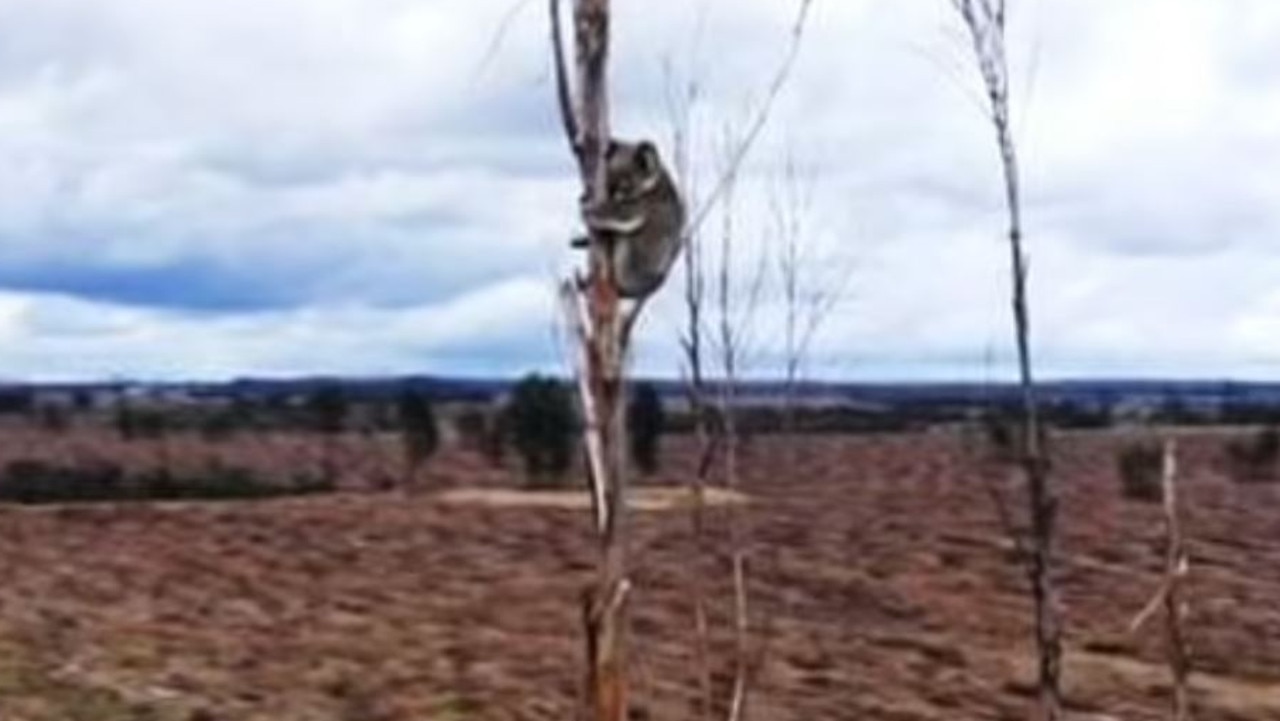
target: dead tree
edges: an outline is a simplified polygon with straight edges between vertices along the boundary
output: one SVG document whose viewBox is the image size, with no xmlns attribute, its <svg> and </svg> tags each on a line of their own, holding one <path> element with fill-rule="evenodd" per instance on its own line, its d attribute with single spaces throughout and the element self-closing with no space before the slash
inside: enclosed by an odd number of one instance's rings
<svg viewBox="0 0 1280 721">
<path fill-rule="evenodd" d="M 715 275 L 715 351 L 720 364 L 720 377 L 717 402 L 720 424 L 723 485 L 732 492 L 740 491 L 740 435 L 738 421 L 737 394 L 743 356 L 745 328 L 751 324 L 757 308 L 765 277 L 763 264 L 748 278 L 745 297 L 739 299 L 734 262 L 737 251 L 734 200 L 737 180 L 726 172 L 723 177 L 730 178 L 724 185 L 722 223 Z M 747 578 L 748 554 L 748 533 L 745 515 L 736 504 L 731 504 L 727 512 L 733 594 L 734 672 L 725 721 L 740 721 L 745 717 L 753 665 L 751 642 L 752 629 Z M 726 163 L 733 163 L 731 142 L 725 144 Z"/>
<path fill-rule="evenodd" d="M 603 238 L 588 238 L 587 274 L 561 284 L 562 298 L 581 351 L 577 375 L 584 420 L 584 437 L 600 556 L 596 581 L 586 594 L 583 610 L 587 642 L 587 695 L 591 716 L 597 721 L 622 721 L 627 716 L 626 609 L 629 584 L 627 568 L 625 417 L 623 399 L 623 382 L 630 333 L 645 303 L 642 297 L 624 311 L 611 256 L 614 247 Z M 600 206 L 607 195 L 605 152 L 611 137 L 609 126 L 607 67 L 610 36 L 610 0 L 575 0 L 573 10 L 575 82 L 571 82 L 564 46 L 559 0 L 549 0 L 556 93 L 564 129 L 579 168 L 586 206 Z M 793 64 L 811 0 L 800 0 L 800 12 L 786 59 L 771 83 L 766 100 L 732 155 L 724 176 L 690 226 L 696 228 L 725 186 L 731 183 L 748 151 L 764 126 L 770 109 Z"/>
<path fill-rule="evenodd" d="M 769 205 L 772 218 L 771 242 L 777 245 L 777 271 L 783 311 L 783 341 L 782 356 L 784 395 L 782 431 L 791 437 L 797 432 L 799 393 L 811 348 L 822 326 L 843 296 L 850 272 L 844 264 L 822 263 L 827 272 L 818 272 L 812 236 L 807 224 L 812 198 L 813 174 L 800 168 L 792 154 L 787 154 L 779 180 L 771 195 Z M 794 457 L 795 448 L 788 448 Z"/>
<path fill-rule="evenodd" d="M 626 509 L 627 480 L 623 380 L 628 333 L 640 305 L 624 318 L 608 243 L 592 237 L 588 243 L 587 274 L 562 284 L 562 295 L 582 352 L 578 372 L 589 476 L 600 556 L 594 585 L 583 594 L 583 620 L 586 637 L 586 693 L 589 717 L 597 721 L 625 721 L 628 705 L 627 622 L 628 580 Z M 607 193 L 604 155 L 610 136 L 608 104 L 607 64 L 610 38 L 610 0 L 575 0 L 573 10 L 575 81 L 570 83 L 562 36 L 559 0 L 549 0 L 554 66 L 559 109 L 568 141 L 578 165 L 586 200 L 599 204 Z"/>
<path fill-rule="evenodd" d="M 1166 652 L 1172 679 L 1171 721 L 1191 721 L 1189 678 L 1191 670 L 1191 660 L 1184 628 L 1189 606 L 1184 599 L 1183 587 L 1189 568 L 1189 559 L 1185 550 L 1181 522 L 1181 512 L 1177 488 L 1176 447 L 1174 440 L 1165 441 L 1163 452 L 1162 484 L 1166 537 L 1165 577 L 1159 589 L 1147 606 L 1136 616 L 1130 625 L 1130 634 L 1137 631 L 1163 606 L 1165 618 Z"/>
<path fill-rule="evenodd" d="M 690 228 L 683 257 L 685 326 L 679 339 L 683 357 L 683 373 L 696 444 L 698 461 L 690 480 L 693 499 L 690 516 L 695 551 L 700 559 L 710 556 L 705 497 L 708 475 L 715 456 L 716 444 L 711 425 L 704 366 L 705 349 L 704 342 L 706 278 L 703 247 L 698 229 Z M 706 721 L 711 718 L 714 698 L 712 679 L 709 627 L 705 581 L 700 573 L 693 573 L 690 580 L 694 622 L 694 664 L 698 690 L 697 718 Z M 690 198 L 694 195 L 696 187 L 691 148 L 693 128 L 694 106 L 700 94 L 700 85 L 692 80 L 672 97 L 670 108 L 672 125 L 675 168 L 678 181 Z"/>
<path fill-rule="evenodd" d="M 1056 607 L 1052 575 L 1053 546 L 1057 508 L 1050 474 L 1032 366 L 1030 343 L 1031 330 L 1027 296 L 1027 263 L 1023 245 L 1019 167 L 1010 118 L 1009 73 L 1005 44 L 1006 0 L 950 0 L 966 27 L 985 92 L 988 111 L 1000 157 L 1006 204 L 1012 281 L 1012 306 L 1020 379 L 1022 422 L 1018 454 L 1028 493 L 1031 539 L 1025 560 L 1035 608 L 1035 637 L 1038 653 L 1038 685 L 1042 715 L 1045 721 L 1057 721 L 1062 715 L 1060 682 L 1062 649 L 1060 621 Z"/>
<path fill-rule="evenodd" d="M 718 168 L 707 193 L 696 203 L 686 230 L 683 298 L 686 314 L 679 342 L 683 353 L 683 370 L 698 450 L 698 460 L 691 478 L 692 497 L 691 518 L 696 551 L 701 559 L 711 555 L 711 544 L 707 532 L 705 493 L 716 459 L 721 460 L 726 486 L 737 487 L 737 432 L 732 408 L 742 335 L 732 300 L 733 274 L 730 264 L 733 227 L 732 196 L 745 160 L 762 133 L 797 60 L 812 0 L 799 0 L 786 54 L 770 79 L 763 98 L 739 133 L 728 133 L 717 150 Z M 745 717 L 751 672 L 759 655 L 750 648 L 744 522 L 736 505 L 730 507 L 729 517 L 734 597 L 734 679 L 727 701 L 726 719 L 736 721 Z M 694 197 L 696 162 L 692 152 L 694 107 L 703 94 L 697 78 L 670 87 L 676 91 L 669 96 L 677 176 L 689 199 Z M 705 580 L 695 574 L 692 583 L 695 657 L 698 691 L 698 719 L 712 719 L 714 703 Z M 702 225 L 718 207 L 725 221 L 716 271 L 718 320 L 713 348 L 708 347 L 707 309 L 708 273 Z M 723 374 L 716 393 L 706 380 L 708 351 L 720 362 Z M 751 283 L 756 301 L 765 275 L 760 271 Z"/>
</svg>

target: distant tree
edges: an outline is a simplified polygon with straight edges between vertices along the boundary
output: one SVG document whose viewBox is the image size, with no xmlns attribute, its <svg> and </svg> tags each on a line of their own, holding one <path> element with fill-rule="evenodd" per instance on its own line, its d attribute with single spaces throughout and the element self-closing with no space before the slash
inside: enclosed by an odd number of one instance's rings
<svg viewBox="0 0 1280 721">
<path fill-rule="evenodd" d="M 136 434 L 133 411 L 127 402 L 122 401 L 115 406 L 113 417 L 113 424 L 120 438 L 125 441 L 133 440 Z"/>
<path fill-rule="evenodd" d="M 92 411 L 94 406 L 94 398 L 92 393 L 86 389 L 82 388 L 74 391 L 72 395 L 72 406 L 76 412 L 81 413 Z"/>
<path fill-rule="evenodd" d="M 637 468 L 646 474 L 653 474 L 659 469 L 659 452 L 660 438 L 665 426 L 665 415 L 661 397 L 657 389 L 652 383 L 640 382 L 633 386 L 628 411 L 628 421 L 631 457 Z"/>
<path fill-rule="evenodd" d="M 501 468 L 505 466 L 506 454 L 510 433 L 510 423 L 504 409 L 494 408 L 483 416 L 485 422 L 483 434 L 480 439 L 480 452 L 493 468 Z"/>
<path fill-rule="evenodd" d="M 34 406 L 34 393 L 28 388 L 13 387 L 0 390 L 0 414 L 29 414 Z"/>
<path fill-rule="evenodd" d="M 344 429 L 350 406 L 345 390 L 337 383 L 326 383 L 316 387 L 306 399 L 305 407 L 309 426 L 313 431 L 325 434 L 338 434 Z"/>
<path fill-rule="evenodd" d="M 405 386 L 397 397 L 397 412 L 403 444 L 406 474 L 405 482 L 408 487 L 412 487 L 422 464 L 435 453 L 439 445 L 439 431 L 434 407 L 429 397 L 424 393 Z"/>
<path fill-rule="evenodd" d="M 264 402 L 245 395 L 238 394 L 233 396 L 225 410 L 235 426 L 240 429 L 251 430 L 261 430 L 278 423 L 278 418 L 273 417 L 272 409 Z"/>
<path fill-rule="evenodd" d="M 464 447 L 481 455 L 495 468 L 502 467 L 505 459 L 507 432 L 505 414 L 501 408 L 469 405 L 458 412 L 454 419 L 454 424 L 461 442 Z"/>
<path fill-rule="evenodd" d="M 229 406 L 212 409 L 200 415 L 198 419 L 198 429 L 201 435 L 205 440 L 214 442 L 226 440 L 243 429 L 246 423 L 244 416 L 240 415 L 234 406 Z"/>
<path fill-rule="evenodd" d="M 1121 448 L 1116 457 L 1117 469 L 1120 479 L 1123 498 L 1131 500 L 1160 503 L 1164 498 L 1162 473 L 1164 460 L 1164 449 L 1158 444 L 1148 441 L 1128 444 Z"/>
<path fill-rule="evenodd" d="M 73 411 L 71 407 L 54 404 L 41 404 L 34 408 L 34 420 L 39 427 L 46 431 L 53 433 L 62 433 L 68 430 L 72 424 Z"/>
<path fill-rule="evenodd" d="M 1262 482 L 1275 481 L 1277 477 L 1277 466 L 1280 461 L 1280 429 L 1274 426 L 1268 426 L 1254 432 L 1244 438 L 1228 440 L 1224 446 L 1229 476 L 1235 480 L 1245 482 Z"/>
<path fill-rule="evenodd" d="M 524 461 L 529 482 L 537 484 L 551 483 L 562 477 L 569 467 L 573 449 L 576 421 L 570 392 L 563 384 L 554 379 L 533 374 L 526 377 L 515 386 L 509 405 L 504 415 L 513 445 Z"/>
<path fill-rule="evenodd" d="M 316 387 L 305 400 L 306 422 L 313 431 L 322 435 L 321 465 L 321 478 L 325 484 L 335 483 L 336 473 L 334 456 L 337 436 L 344 430 L 350 407 L 347 396 L 343 388 L 335 383 L 326 383 Z"/>
<path fill-rule="evenodd" d="M 115 407 L 114 424 L 118 433 L 123 440 L 129 441 L 137 439 L 156 439 L 163 438 L 169 429 L 169 418 L 159 409 L 135 407 L 126 401 L 122 401 Z"/>
<path fill-rule="evenodd" d="M 481 442 L 485 427 L 485 418 L 483 413 L 479 408 L 468 406 L 459 410 L 454 418 L 453 422 L 461 445 L 470 450 L 480 450 Z"/>
</svg>

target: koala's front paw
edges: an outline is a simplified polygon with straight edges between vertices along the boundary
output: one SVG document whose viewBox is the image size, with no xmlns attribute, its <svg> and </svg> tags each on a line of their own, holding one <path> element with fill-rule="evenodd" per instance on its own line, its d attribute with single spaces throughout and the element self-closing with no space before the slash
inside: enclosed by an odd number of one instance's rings
<svg viewBox="0 0 1280 721">
<path fill-rule="evenodd" d="M 579 208 L 580 212 L 584 218 L 588 218 L 599 217 L 606 214 L 609 207 L 608 199 L 596 200 L 584 194 L 579 200 Z"/>
<path fill-rule="evenodd" d="M 591 232 L 603 232 L 608 229 L 615 214 L 614 208 L 607 203 L 587 203 L 582 206 L 582 221 Z"/>
</svg>

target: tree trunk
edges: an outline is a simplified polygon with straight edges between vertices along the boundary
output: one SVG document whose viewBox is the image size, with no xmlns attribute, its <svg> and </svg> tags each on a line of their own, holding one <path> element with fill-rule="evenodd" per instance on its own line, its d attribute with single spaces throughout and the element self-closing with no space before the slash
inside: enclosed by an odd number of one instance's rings
<svg viewBox="0 0 1280 721">
<path fill-rule="evenodd" d="M 591 717 L 596 721 L 625 721 L 628 707 L 628 677 L 626 630 L 628 588 L 627 563 L 625 419 L 623 397 L 625 343 L 618 291 L 610 260 L 610 247 L 598 238 L 589 239 L 588 274 L 582 287 L 568 287 L 566 293 L 583 312 L 575 312 L 583 354 L 580 380 L 585 422 L 585 433 L 600 550 L 596 581 L 582 599 L 587 659 L 586 693 Z M 565 129 L 578 160 L 585 196 L 589 202 L 600 202 L 606 195 L 604 154 L 609 138 L 607 79 L 610 7 L 609 0 L 575 0 L 573 17 L 577 97 L 569 89 L 561 42 L 557 0 L 551 0 L 558 92 Z"/>
</svg>

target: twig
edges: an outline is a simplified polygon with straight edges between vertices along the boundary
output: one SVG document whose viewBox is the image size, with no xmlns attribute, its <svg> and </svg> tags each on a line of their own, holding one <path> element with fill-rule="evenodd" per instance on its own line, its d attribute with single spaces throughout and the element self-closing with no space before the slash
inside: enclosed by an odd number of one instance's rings
<svg viewBox="0 0 1280 721">
<path fill-rule="evenodd" d="M 695 235 L 713 208 L 736 178 L 745 159 L 767 123 L 776 100 L 788 80 L 802 44 L 803 35 L 812 0 L 800 0 L 797 16 L 792 26 L 790 42 L 786 56 L 769 83 L 764 99 L 758 108 L 739 144 L 729 156 L 729 161 L 699 208 L 687 225 L 686 234 L 691 237 Z"/>
<path fill-rule="evenodd" d="M 1029 575 L 1033 572 L 1033 566 L 1031 562 L 1032 553 L 1027 546 L 1025 531 L 1017 527 L 1010 509 L 994 480 L 985 473 L 981 473 L 981 480 L 996 512 L 998 520 L 1006 536 L 1013 545 L 1015 555 L 1019 563 Z"/>
<path fill-rule="evenodd" d="M 484 75 L 492 63 L 503 43 L 510 27 L 518 14 L 528 4 L 528 0 L 516 0 L 503 15 L 489 45 L 473 73 L 474 77 L 478 79 Z"/>
<path fill-rule="evenodd" d="M 734 210 L 733 193 L 736 183 L 727 184 L 717 279 L 717 301 L 720 363 L 723 376 L 719 394 L 724 445 L 723 468 L 725 485 L 731 492 L 737 490 L 739 485 L 738 456 L 739 438 L 736 420 L 736 387 L 740 357 L 741 332 L 734 322 L 731 266 L 734 250 Z M 732 504 L 727 511 L 729 528 L 734 611 L 735 670 L 727 721 L 741 721 L 746 711 L 751 669 L 749 604 L 747 583 L 746 534 L 738 504 Z M 745 310 L 749 314 L 755 310 L 753 301 Z"/>
</svg>

